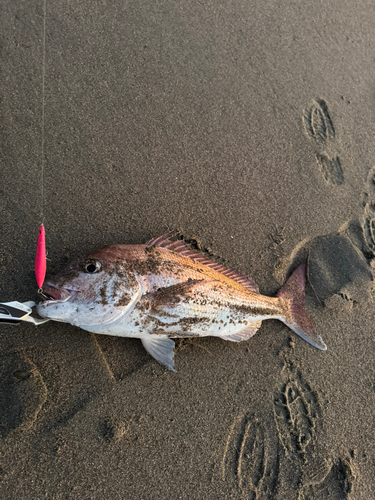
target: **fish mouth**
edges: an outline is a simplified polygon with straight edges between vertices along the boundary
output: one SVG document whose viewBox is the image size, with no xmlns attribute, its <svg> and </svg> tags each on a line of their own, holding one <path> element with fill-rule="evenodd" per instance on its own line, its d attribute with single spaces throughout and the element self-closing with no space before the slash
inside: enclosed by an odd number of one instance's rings
<svg viewBox="0 0 375 500">
<path fill-rule="evenodd" d="M 58 288 L 48 282 L 39 293 L 43 299 L 43 304 L 52 302 L 57 303 L 65 302 L 72 298 L 78 291 L 70 289 L 64 288 Z"/>
</svg>

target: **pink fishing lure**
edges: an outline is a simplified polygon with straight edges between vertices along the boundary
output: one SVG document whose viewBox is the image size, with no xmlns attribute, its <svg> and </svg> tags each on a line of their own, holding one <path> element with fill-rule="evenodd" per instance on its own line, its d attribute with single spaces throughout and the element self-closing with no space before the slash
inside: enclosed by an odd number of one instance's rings
<svg viewBox="0 0 375 500">
<path fill-rule="evenodd" d="M 43 285 L 46 273 L 46 257 L 45 234 L 45 229 L 43 223 L 39 229 L 37 244 L 36 256 L 35 261 L 35 274 L 38 287 L 41 288 Z"/>
</svg>

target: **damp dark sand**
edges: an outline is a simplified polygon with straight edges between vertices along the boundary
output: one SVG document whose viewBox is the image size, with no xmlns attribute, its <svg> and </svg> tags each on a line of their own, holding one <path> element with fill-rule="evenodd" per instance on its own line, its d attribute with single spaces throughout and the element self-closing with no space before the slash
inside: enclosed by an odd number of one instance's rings
<svg viewBox="0 0 375 500">
<path fill-rule="evenodd" d="M 251 340 L 239 344 L 212 339 L 176 341 L 176 374 L 155 363 L 137 340 L 94 336 L 66 324 L 3 326 L 0 332 L 0 495 L 1 499 L 228 499 L 372 499 L 375 488 L 375 427 L 374 308 L 372 274 L 375 251 L 375 125 L 374 9 L 372 2 L 261 2 L 61 2 L 47 0 L 46 46 L 44 210 L 50 273 L 56 272 L 70 259 L 108 243 L 141 243 L 170 229 L 178 229 L 221 262 L 255 278 L 263 294 L 274 294 L 294 266 L 308 258 L 307 308 L 328 348 L 326 353 L 313 348 L 278 321 L 267 321 Z M 3 158 L 0 191 L 0 295 L 1 301 L 36 299 L 33 264 L 40 209 L 43 3 L 4 1 L 1 24 Z"/>
</svg>

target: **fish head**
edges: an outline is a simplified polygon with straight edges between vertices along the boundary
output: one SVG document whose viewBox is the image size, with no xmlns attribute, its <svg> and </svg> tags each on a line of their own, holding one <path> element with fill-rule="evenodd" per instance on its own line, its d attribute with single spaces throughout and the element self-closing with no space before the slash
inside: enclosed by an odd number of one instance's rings
<svg viewBox="0 0 375 500">
<path fill-rule="evenodd" d="M 57 321 L 69 323 L 78 326 L 103 325 L 112 323 L 125 314 L 134 303 L 140 290 L 140 286 L 131 267 L 123 257 L 115 252 L 108 252 L 108 246 L 90 254 L 82 259 L 75 260 L 59 273 L 48 280 L 43 287 L 42 295 L 45 300 L 37 305 L 37 312 L 42 317 Z"/>
</svg>

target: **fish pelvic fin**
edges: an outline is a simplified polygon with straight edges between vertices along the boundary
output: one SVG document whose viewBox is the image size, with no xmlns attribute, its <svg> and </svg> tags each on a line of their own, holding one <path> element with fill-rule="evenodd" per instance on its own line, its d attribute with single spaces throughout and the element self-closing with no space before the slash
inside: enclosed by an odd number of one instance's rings
<svg viewBox="0 0 375 500">
<path fill-rule="evenodd" d="M 174 349 L 175 345 L 174 341 L 166 337 L 159 336 L 155 335 L 151 335 L 146 338 L 142 338 L 141 340 L 144 347 L 150 355 L 160 363 L 166 365 L 171 371 L 175 372 L 174 363 Z"/>
<path fill-rule="evenodd" d="M 306 262 L 296 269 L 282 288 L 277 292 L 277 297 L 281 299 L 282 304 L 285 310 L 284 316 L 280 319 L 293 331 L 302 338 L 315 347 L 322 350 L 328 349 L 321 337 L 317 334 L 311 321 L 309 318 L 305 309 L 305 288 Z"/>
</svg>

